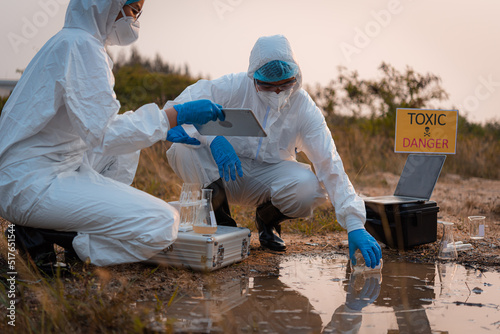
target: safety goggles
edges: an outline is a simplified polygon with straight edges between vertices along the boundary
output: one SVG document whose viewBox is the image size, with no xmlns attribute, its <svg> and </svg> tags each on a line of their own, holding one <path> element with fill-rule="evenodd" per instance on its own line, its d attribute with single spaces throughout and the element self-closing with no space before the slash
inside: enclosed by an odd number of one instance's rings
<svg viewBox="0 0 500 334">
<path fill-rule="evenodd" d="M 140 10 L 130 5 L 126 5 L 133 11 L 133 13 L 135 17 L 135 21 L 137 21 L 141 15 L 143 11 L 142 9 Z"/>
<path fill-rule="evenodd" d="M 280 84 L 273 84 L 265 82 L 260 81 L 256 79 L 254 79 L 254 80 L 256 84 L 259 88 L 259 90 L 264 91 L 276 91 L 276 89 L 279 89 L 280 91 L 284 91 L 292 89 L 295 84 L 297 83 L 297 79 L 295 77 L 293 80 Z"/>
</svg>

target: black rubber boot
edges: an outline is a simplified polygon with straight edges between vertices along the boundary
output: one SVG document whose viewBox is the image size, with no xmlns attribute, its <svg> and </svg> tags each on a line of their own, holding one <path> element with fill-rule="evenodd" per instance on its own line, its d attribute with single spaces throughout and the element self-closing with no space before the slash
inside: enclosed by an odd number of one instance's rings
<svg viewBox="0 0 500 334">
<path fill-rule="evenodd" d="M 54 243 L 64 248 L 65 262 L 70 263 L 79 262 L 80 260 L 73 247 L 72 243 L 74 238 L 77 234 L 77 232 L 67 232 L 45 229 L 37 229 L 40 234 L 49 242 Z"/>
<path fill-rule="evenodd" d="M 75 232 L 66 232 L 44 229 L 28 227 L 16 225 L 14 229 L 15 240 L 17 248 L 23 253 L 29 255 L 37 267 L 42 271 L 51 276 L 55 275 L 57 268 L 57 261 L 56 254 L 54 250 L 54 243 L 65 249 L 65 263 L 72 263 L 80 261 L 72 245 L 72 242 L 77 233 Z"/>
<path fill-rule="evenodd" d="M 223 226 L 228 226 L 237 227 L 235 220 L 231 216 L 230 210 L 225 190 L 222 179 L 219 179 L 205 188 L 207 189 L 212 189 L 212 204 L 214 211 L 215 217 L 218 225 Z"/>
<path fill-rule="evenodd" d="M 256 224 L 259 234 L 259 240 L 262 247 L 275 251 L 286 251 L 286 243 L 280 238 L 281 234 L 281 226 L 279 225 L 282 221 L 293 218 L 284 215 L 269 201 L 257 207 L 256 214 Z"/>
<path fill-rule="evenodd" d="M 56 263 L 56 255 L 54 249 L 53 243 L 47 241 L 43 236 L 36 228 L 27 227 L 16 225 L 13 230 L 14 232 L 16 248 L 19 250 L 22 255 L 29 254 L 35 265 L 39 266 L 50 263 Z M 6 231 L 6 237 L 9 231 Z"/>
</svg>

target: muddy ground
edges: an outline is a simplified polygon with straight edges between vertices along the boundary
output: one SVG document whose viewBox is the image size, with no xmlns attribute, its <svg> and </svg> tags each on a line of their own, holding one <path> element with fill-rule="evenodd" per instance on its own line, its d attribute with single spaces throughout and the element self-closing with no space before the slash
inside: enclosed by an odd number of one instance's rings
<svg viewBox="0 0 500 334">
<path fill-rule="evenodd" d="M 288 233 L 282 236 L 288 247 L 286 253 L 272 253 L 262 250 L 259 245 L 257 234 L 253 231 L 251 241 L 251 254 L 246 260 L 210 273 L 202 273 L 181 269 L 166 267 L 157 268 L 143 264 L 131 264 L 100 268 L 80 264 L 74 267 L 75 273 L 91 272 L 103 282 L 114 282 L 118 286 L 117 282 L 133 282 L 129 291 L 135 299 L 150 299 L 154 296 L 167 296 L 175 291 L 187 293 L 198 290 L 203 285 L 220 283 L 225 281 L 242 277 L 252 277 L 266 275 L 279 275 L 279 263 L 284 256 L 296 254 L 320 256 L 330 256 L 334 254 L 348 254 L 347 233 L 343 231 L 323 235 L 309 236 Z M 454 234 L 455 240 L 473 244 L 474 249 L 467 251 L 460 251 L 458 261 L 462 265 L 484 271 L 500 271 L 500 181 L 472 178 L 467 180 L 453 175 L 441 176 L 431 199 L 437 202 L 440 209 L 438 220 L 447 221 L 455 223 Z M 383 248 L 383 257 L 385 261 L 396 260 L 424 263 L 435 263 L 441 235 L 441 226 L 438 226 L 438 241 L 405 251 Z M 358 192 L 364 196 L 391 195 L 399 176 L 390 174 L 373 175 L 373 182 L 367 181 L 372 186 L 355 186 Z M 470 241 L 467 237 L 468 228 L 466 223 L 467 215 L 486 215 L 488 224 L 486 239 L 479 241 Z M 71 290 L 79 284 L 77 279 L 66 279 L 66 288 Z"/>
<path fill-rule="evenodd" d="M 150 298 L 152 292 L 171 292 L 177 289 L 187 293 L 207 284 L 215 284 L 225 281 L 242 277 L 252 277 L 264 275 L 279 275 L 279 265 L 284 256 L 296 254 L 327 257 L 333 254 L 348 254 L 347 233 L 343 231 L 324 235 L 310 236 L 289 233 L 282 235 L 288 247 L 286 253 L 271 253 L 261 249 L 256 232 L 252 232 L 250 256 L 244 261 L 207 274 L 172 268 L 161 268 L 152 274 L 148 274 L 153 268 L 142 264 L 122 265 L 109 268 L 113 277 L 121 277 L 129 280 L 133 277 L 140 278 L 136 281 L 138 298 Z M 455 241 L 461 241 L 472 244 L 474 248 L 468 251 L 460 251 L 457 263 L 486 272 L 493 271 L 500 272 L 500 181 L 488 180 L 474 178 L 465 180 L 453 175 L 441 177 L 434 191 L 432 199 L 436 201 L 440 207 L 437 219 L 455 223 L 454 234 Z M 396 260 L 424 263 L 434 263 L 437 256 L 442 230 L 438 225 L 438 238 L 436 242 L 416 247 L 405 251 L 383 248 L 383 257 L 385 261 Z M 391 194 L 398 180 L 398 176 L 390 174 L 376 175 L 378 182 L 369 182 L 378 186 L 356 187 L 359 193 L 366 196 L 374 196 Z M 466 223 L 468 215 L 486 215 L 488 224 L 486 239 L 479 241 L 470 241 L 467 236 L 468 228 Z"/>
</svg>

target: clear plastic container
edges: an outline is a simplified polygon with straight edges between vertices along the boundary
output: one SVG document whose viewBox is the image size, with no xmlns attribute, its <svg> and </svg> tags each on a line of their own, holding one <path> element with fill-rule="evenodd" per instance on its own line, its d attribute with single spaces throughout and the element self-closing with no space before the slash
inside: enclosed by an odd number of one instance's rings
<svg viewBox="0 0 500 334">
<path fill-rule="evenodd" d="M 349 261 L 351 270 L 353 273 L 370 272 L 381 272 L 381 271 L 383 267 L 383 261 L 381 258 L 379 265 L 378 265 L 374 268 L 373 268 L 366 266 L 365 260 L 360 250 L 358 248 L 355 253 L 355 259 L 356 264 L 354 265 L 352 260 Z"/>
</svg>

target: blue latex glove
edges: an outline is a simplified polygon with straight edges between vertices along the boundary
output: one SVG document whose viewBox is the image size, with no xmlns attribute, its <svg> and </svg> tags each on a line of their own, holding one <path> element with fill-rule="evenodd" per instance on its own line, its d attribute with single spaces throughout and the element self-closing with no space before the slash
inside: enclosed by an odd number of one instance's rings
<svg viewBox="0 0 500 334">
<path fill-rule="evenodd" d="M 169 141 L 176 143 L 180 143 L 192 145 L 200 145 L 200 141 L 195 138 L 190 137 L 186 132 L 182 126 L 177 126 L 172 128 L 168 131 L 166 139 Z"/>
<path fill-rule="evenodd" d="M 355 251 L 359 248 L 365 260 L 366 266 L 374 268 L 379 264 L 382 256 L 381 248 L 374 238 L 364 229 L 358 229 L 348 233 L 349 253 L 351 261 L 356 258 L 354 256 Z M 355 260 L 354 260 L 353 264 L 355 264 Z"/>
<path fill-rule="evenodd" d="M 221 136 L 217 136 L 212 142 L 210 146 L 213 158 L 218 166 L 219 170 L 220 177 L 225 179 L 225 181 L 229 181 L 229 176 L 233 181 L 236 180 L 236 170 L 241 178 L 243 176 L 243 172 L 241 167 L 241 163 L 232 146 L 225 138 Z"/>
<path fill-rule="evenodd" d="M 381 287 L 380 283 L 379 278 L 375 277 L 369 277 L 367 278 L 362 276 L 358 277 L 352 275 L 349 283 L 347 292 L 345 305 L 351 309 L 359 311 L 374 302 L 378 297 L 380 293 Z M 363 287 L 361 291 L 356 291 L 355 286 L 355 279 L 364 279 L 364 283 Z"/>
<path fill-rule="evenodd" d="M 205 99 L 201 100 L 197 100 L 188 102 L 182 104 L 174 105 L 174 109 L 178 112 L 177 119 L 177 125 L 188 124 L 204 124 L 210 121 L 215 121 L 218 119 L 224 121 L 225 117 L 222 111 L 222 105 L 216 104 L 209 100 Z"/>
</svg>

